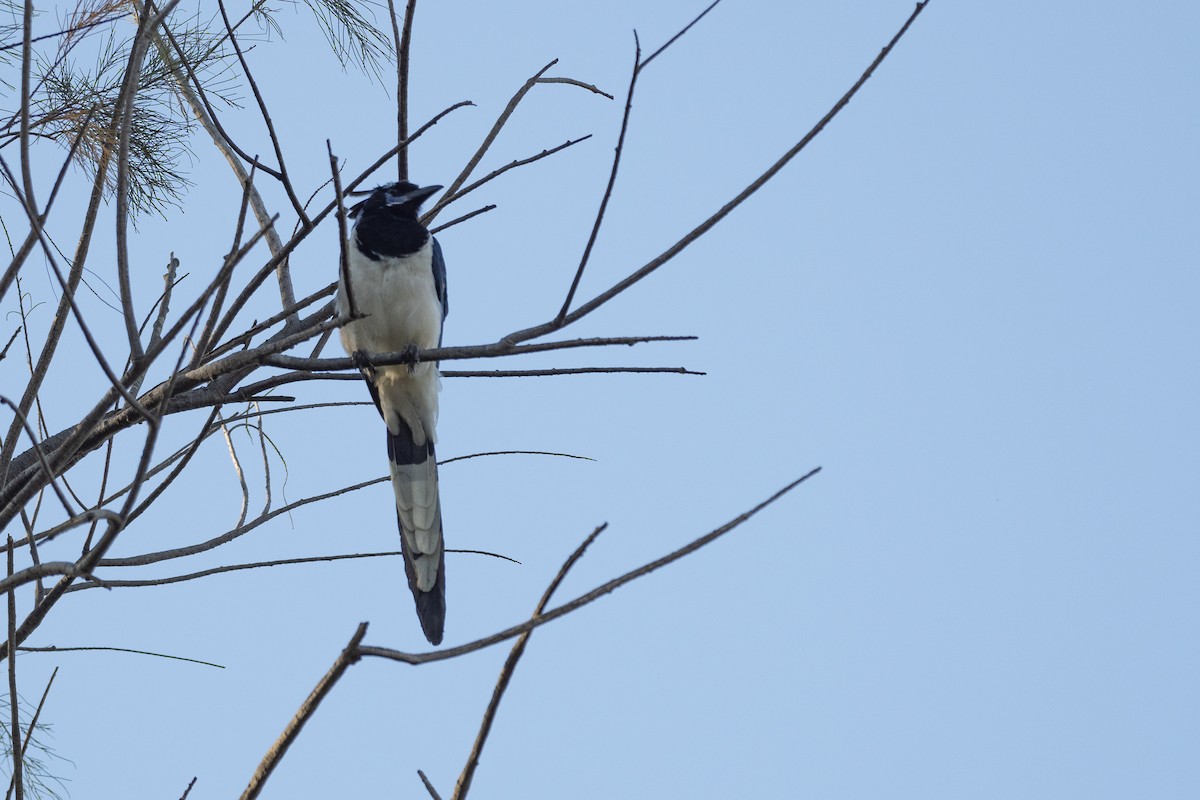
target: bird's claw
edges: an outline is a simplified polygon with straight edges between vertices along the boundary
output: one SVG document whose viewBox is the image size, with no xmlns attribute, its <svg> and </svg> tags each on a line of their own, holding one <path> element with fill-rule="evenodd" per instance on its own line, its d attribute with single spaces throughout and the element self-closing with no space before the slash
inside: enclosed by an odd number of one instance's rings
<svg viewBox="0 0 1200 800">
<path fill-rule="evenodd" d="M 363 375 L 367 380 L 373 382 L 377 371 L 364 350 L 356 350 L 351 355 L 351 359 L 355 366 Z"/>
<path fill-rule="evenodd" d="M 410 344 L 401 352 L 408 364 L 410 374 L 414 372 L 417 366 L 420 362 L 419 355 L 419 350 L 415 344 Z"/>
</svg>

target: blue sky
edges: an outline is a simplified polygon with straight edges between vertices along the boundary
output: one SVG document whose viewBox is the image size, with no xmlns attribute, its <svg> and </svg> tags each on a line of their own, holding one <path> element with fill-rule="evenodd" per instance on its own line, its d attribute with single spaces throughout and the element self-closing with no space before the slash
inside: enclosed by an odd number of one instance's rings
<svg viewBox="0 0 1200 800">
<path fill-rule="evenodd" d="M 1192 3 L 969 3 L 934 0 L 893 55 L 837 120 L 772 182 L 669 265 L 565 333 L 583 335 L 693 334 L 700 340 L 452 365 L 461 368 L 611 365 L 687 366 L 707 376 L 629 375 L 443 381 L 440 456 L 519 448 L 580 454 L 595 462 L 516 456 L 448 464 L 441 475 L 448 546 L 503 551 L 522 565 L 463 555 L 448 559 L 448 646 L 523 620 L 566 555 L 601 521 L 611 525 L 559 591 L 565 600 L 722 524 L 817 465 L 818 476 L 718 543 L 536 632 L 504 701 L 472 790 L 477 797 L 1188 798 L 1200 793 L 1197 619 L 1200 543 L 1197 339 L 1200 102 L 1195 89 L 1200 14 Z M 239 793 L 266 749 L 362 620 L 371 621 L 367 643 L 424 651 L 399 562 L 377 559 L 243 572 L 175 586 L 72 594 L 30 644 L 104 644 L 186 655 L 226 665 L 224 670 L 120 654 L 29 655 L 18 660 L 27 697 L 60 665 L 46 711 L 72 796 L 177 797 L 195 775 L 194 799 Z M 616 193 L 579 297 L 588 299 L 651 258 L 724 203 L 794 143 L 851 84 L 912 10 L 910 1 L 784 4 L 725 1 L 641 76 Z M 446 344 L 481 344 L 550 317 L 562 302 L 606 180 L 622 104 L 557 84 L 532 91 L 481 166 L 483 172 L 589 132 L 594 139 L 489 184 L 459 210 L 494 202 L 498 209 L 443 234 L 452 297 Z M 463 98 L 478 105 L 446 117 L 410 153 L 414 181 L 448 184 L 520 84 L 543 65 L 621 96 L 628 83 L 634 27 L 651 51 L 701 9 L 696 2 L 561 4 L 522 0 L 503 4 L 422 4 L 414 32 L 412 117 L 417 123 Z M 508 648 L 417 668 L 369 660 L 355 666 L 332 693 L 271 780 L 265 797 L 422 795 L 418 767 L 449 797 Z M 310 192 L 327 177 L 326 137 L 355 174 L 394 140 L 391 88 L 337 67 L 310 21 L 285 14 L 286 39 L 259 43 L 251 55 L 298 182 Z M 360 406 L 270 417 L 280 492 L 293 500 L 385 473 L 382 437 L 374 410 Z M 389 489 L 382 485 L 280 518 L 197 563 L 201 566 L 305 555 L 386 550 L 397 545 Z M 238 190 L 226 167 L 198 139 L 185 213 L 143 222 L 135 247 L 150 304 L 169 250 L 204 277 L 228 246 Z M 214 438 L 197 457 L 196 476 L 121 538 L 118 556 L 209 538 L 235 521 L 241 497 L 222 442 Z M 300 295 L 334 278 L 337 234 L 330 225 L 292 258 Z M 288 388 L 301 402 L 367 399 L 356 382 Z M 252 114 L 228 116 L 253 153 L 271 150 Z M 64 425 L 77 410 L 64 372 L 48 405 Z M 34 269 L 25 290 L 50 301 L 52 285 Z M 179 418 L 168 435 L 182 442 L 201 420 Z M 258 444 L 234 432 L 249 463 Z M 269 291 L 247 317 L 272 313 Z M 6 361 L 0 381 L 13 386 L 20 373 Z"/>
</svg>

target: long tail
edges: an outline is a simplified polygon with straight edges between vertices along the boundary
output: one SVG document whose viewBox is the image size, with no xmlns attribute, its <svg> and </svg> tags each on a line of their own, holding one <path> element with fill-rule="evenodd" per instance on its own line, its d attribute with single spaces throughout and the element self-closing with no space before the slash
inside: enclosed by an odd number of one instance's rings
<svg viewBox="0 0 1200 800">
<path fill-rule="evenodd" d="M 398 435 L 387 434 L 387 446 L 407 579 L 414 598 L 422 630 L 431 644 L 438 645 L 442 641 L 446 609 L 444 547 L 437 469 L 433 442 L 428 439 L 421 445 L 416 445 L 410 428 L 400 419 Z"/>
</svg>

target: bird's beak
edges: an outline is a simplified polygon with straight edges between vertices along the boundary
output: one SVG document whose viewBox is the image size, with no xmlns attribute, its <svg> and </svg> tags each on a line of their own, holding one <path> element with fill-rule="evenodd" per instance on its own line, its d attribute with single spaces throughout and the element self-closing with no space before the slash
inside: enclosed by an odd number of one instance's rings
<svg viewBox="0 0 1200 800">
<path fill-rule="evenodd" d="M 390 201 L 388 205 L 403 205 L 415 202 L 419 204 L 443 188 L 441 185 L 433 185 L 415 189 Z"/>
</svg>

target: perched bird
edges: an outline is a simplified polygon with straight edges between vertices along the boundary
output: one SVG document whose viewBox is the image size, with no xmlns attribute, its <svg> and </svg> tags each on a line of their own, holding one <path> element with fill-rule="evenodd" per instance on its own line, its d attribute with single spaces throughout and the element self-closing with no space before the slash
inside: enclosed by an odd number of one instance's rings
<svg viewBox="0 0 1200 800">
<path fill-rule="evenodd" d="M 341 327 L 341 343 L 361 369 L 374 402 L 387 427 L 387 446 L 406 573 L 424 635 L 435 646 L 443 639 L 445 612 L 444 546 L 435 447 L 440 376 L 436 362 L 373 367 L 367 354 L 428 349 L 440 346 L 447 307 L 446 269 L 439 244 L 418 220 L 420 204 L 443 187 L 401 182 L 380 186 L 349 212 L 355 223 L 347 250 L 349 285 L 341 274 L 336 302 L 339 314 L 346 315 L 354 308 L 362 317 Z"/>
</svg>

